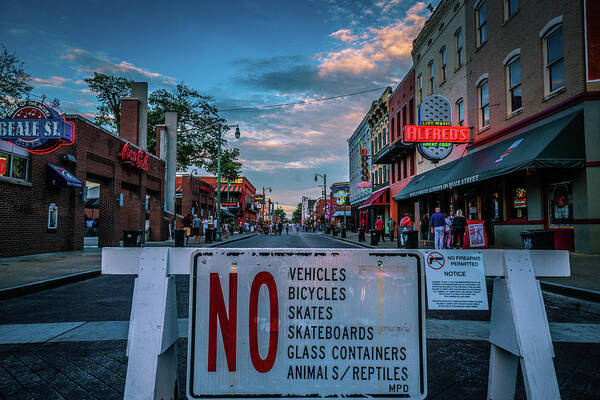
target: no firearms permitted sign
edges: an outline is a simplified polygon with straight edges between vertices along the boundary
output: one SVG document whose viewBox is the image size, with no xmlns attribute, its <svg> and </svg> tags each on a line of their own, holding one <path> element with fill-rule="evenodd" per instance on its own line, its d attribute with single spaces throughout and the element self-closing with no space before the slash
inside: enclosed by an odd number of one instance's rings
<svg viewBox="0 0 600 400">
<path fill-rule="evenodd" d="M 257 249 L 237 249 L 195 253 L 190 282 L 190 331 L 188 343 L 188 381 L 187 393 L 189 398 L 256 398 L 358 396 L 422 399 L 426 397 L 426 360 L 424 319 L 424 276 L 422 259 L 418 252 L 383 250 L 313 250 L 281 249 L 277 251 Z"/>
</svg>

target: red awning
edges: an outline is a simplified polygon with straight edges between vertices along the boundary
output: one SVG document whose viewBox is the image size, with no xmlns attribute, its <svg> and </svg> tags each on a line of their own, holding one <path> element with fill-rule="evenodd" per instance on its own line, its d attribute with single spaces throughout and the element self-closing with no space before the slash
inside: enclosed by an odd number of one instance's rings
<svg viewBox="0 0 600 400">
<path fill-rule="evenodd" d="M 361 209 L 373 206 L 384 206 L 389 205 L 389 186 L 378 190 L 372 193 L 358 208 Z"/>
</svg>

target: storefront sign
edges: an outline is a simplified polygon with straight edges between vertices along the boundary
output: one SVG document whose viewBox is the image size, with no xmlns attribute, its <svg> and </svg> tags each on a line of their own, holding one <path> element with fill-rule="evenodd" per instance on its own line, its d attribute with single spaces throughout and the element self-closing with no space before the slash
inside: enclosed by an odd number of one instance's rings
<svg viewBox="0 0 600 400">
<path fill-rule="evenodd" d="M 477 251 L 453 250 L 425 251 L 426 263 L 426 273 L 428 308 L 432 310 L 488 310 L 487 293 L 483 260 L 483 255 Z"/>
<path fill-rule="evenodd" d="M 23 148 L 31 153 L 42 154 L 51 152 L 63 145 L 69 145 L 73 143 L 75 134 L 74 131 L 74 124 L 65 120 L 63 116 L 55 109 L 40 102 L 34 101 L 25 101 L 19 103 L 17 107 L 5 118 L 0 120 L 0 139 L 6 140 L 15 145 Z"/>
<path fill-rule="evenodd" d="M 239 203 L 235 202 L 225 202 L 221 204 L 223 205 L 221 206 L 228 207 L 239 207 Z"/>
<path fill-rule="evenodd" d="M 374 250 L 288 250 L 284 252 L 237 249 L 233 252 L 212 253 L 200 252 L 195 257 L 190 275 L 190 334 L 188 342 L 187 398 L 271 398 L 358 397 L 422 399 L 426 397 L 426 356 L 424 332 L 424 304 L 422 260 L 417 252 L 389 252 Z"/>
<path fill-rule="evenodd" d="M 359 157 L 360 157 L 361 173 L 361 179 L 363 186 L 359 183 L 359 187 L 371 187 L 370 181 L 371 177 L 369 161 L 369 156 L 367 148 L 363 147 L 361 138 L 359 140 L 359 148 L 360 152 Z M 368 185 L 365 184 L 368 183 Z"/>
<path fill-rule="evenodd" d="M 132 144 L 126 143 L 123 147 L 121 153 L 121 159 L 126 162 L 141 170 L 148 171 L 149 167 L 149 163 L 150 153 L 145 152 L 141 149 L 135 148 Z"/>
<path fill-rule="evenodd" d="M 8 162 L 7 158 L 1 157 L 0 155 L 0 176 L 5 176 L 7 172 L 7 162 Z"/>
<path fill-rule="evenodd" d="M 483 248 L 487 247 L 487 240 L 485 231 L 484 226 L 484 221 L 468 220 L 467 232 L 468 242 L 470 248 Z"/>
<path fill-rule="evenodd" d="M 422 156 L 435 163 L 449 156 L 453 148 L 453 143 L 467 143 L 469 140 L 469 131 L 467 127 L 455 127 L 451 126 L 452 107 L 449 101 L 441 95 L 433 94 L 425 98 L 419 106 L 418 115 L 418 125 L 406 125 L 404 132 L 403 142 L 408 143 L 418 143 L 417 149 Z"/>
<path fill-rule="evenodd" d="M 404 129 L 404 143 L 410 143 L 433 142 L 437 143 L 441 142 L 452 143 L 469 143 L 469 128 L 461 126 L 447 126 L 446 123 L 435 121 L 438 125 L 429 126 L 413 125 L 407 125 Z"/>
<path fill-rule="evenodd" d="M 348 190 L 344 189 L 340 190 L 339 190 L 334 193 L 333 194 L 334 205 L 345 205 L 346 203 L 347 198 L 349 194 Z"/>
</svg>

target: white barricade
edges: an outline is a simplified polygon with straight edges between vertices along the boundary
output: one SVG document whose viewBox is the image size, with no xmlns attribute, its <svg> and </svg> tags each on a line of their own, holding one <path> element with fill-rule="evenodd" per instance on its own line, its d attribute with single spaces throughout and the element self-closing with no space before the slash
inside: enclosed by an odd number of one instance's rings
<svg viewBox="0 0 600 400">
<path fill-rule="evenodd" d="M 427 395 L 424 314 L 424 250 L 271 249 L 175 248 L 104 248 L 102 252 L 102 274 L 136 275 L 127 349 L 128 364 L 124 399 L 176 399 L 178 391 L 177 340 L 178 334 L 174 274 L 190 275 L 190 301 L 188 355 L 188 398 L 243 398 L 318 397 L 322 395 L 423 398 Z M 514 399 L 519 360 L 528 399 L 560 399 L 553 359 L 554 353 L 538 277 L 565 277 L 570 275 L 568 251 L 481 250 L 486 276 L 495 278 L 491 312 L 488 399 Z M 362 354 L 352 359 L 339 354 L 341 348 Z M 310 311 L 305 311 L 297 296 L 311 304 Z M 346 327 L 346 336 L 337 337 L 336 327 Z M 299 320 L 297 313 L 307 312 L 308 320 Z M 370 349 L 375 356 L 363 354 L 365 348 Z M 316 288 L 311 295 L 303 286 Z"/>
</svg>

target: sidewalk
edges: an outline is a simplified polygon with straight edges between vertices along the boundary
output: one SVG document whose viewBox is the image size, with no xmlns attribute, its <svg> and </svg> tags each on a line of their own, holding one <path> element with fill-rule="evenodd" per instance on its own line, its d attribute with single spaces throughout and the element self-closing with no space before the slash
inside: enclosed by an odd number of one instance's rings
<svg viewBox="0 0 600 400">
<path fill-rule="evenodd" d="M 89 247 L 79 251 L 49 253 L 7 258 L 0 258 L 0 298 L 11 297 L 43 289 L 94 277 L 101 274 L 101 249 Z M 208 244 L 202 243 L 190 243 L 187 247 L 213 247 L 254 236 L 254 234 L 236 234 L 225 240 Z M 154 242 L 143 243 L 143 247 L 155 247 L 159 246 L 174 247 L 174 241 Z"/>
<path fill-rule="evenodd" d="M 593 255 L 570 252 L 570 257 L 571 276 L 567 278 L 545 278 L 541 280 L 543 289 L 547 289 L 560 294 L 571 295 L 571 288 L 580 291 L 593 291 L 583 298 L 600 300 L 600 255 Z M 370 236 L 366 234 L 366 241 L 362 242 L 358 242 L 358 233 L 348 232 L 346 239 L 342 239 L 339 235 L 335 237 L 330 235 L 329 236 L 336 239 L 355 243 L 368 248 L 377 248 L 384 249 L 397 248 L 397 241 L 390 242 L 389 235 L 384 243 L 380 241 L 378 246 L 370 246 Z M 429 241 L 428 246 L 424 247 L 422 241 L 419 241 L 419 248 L 433 248 Z"/>
</svg>

